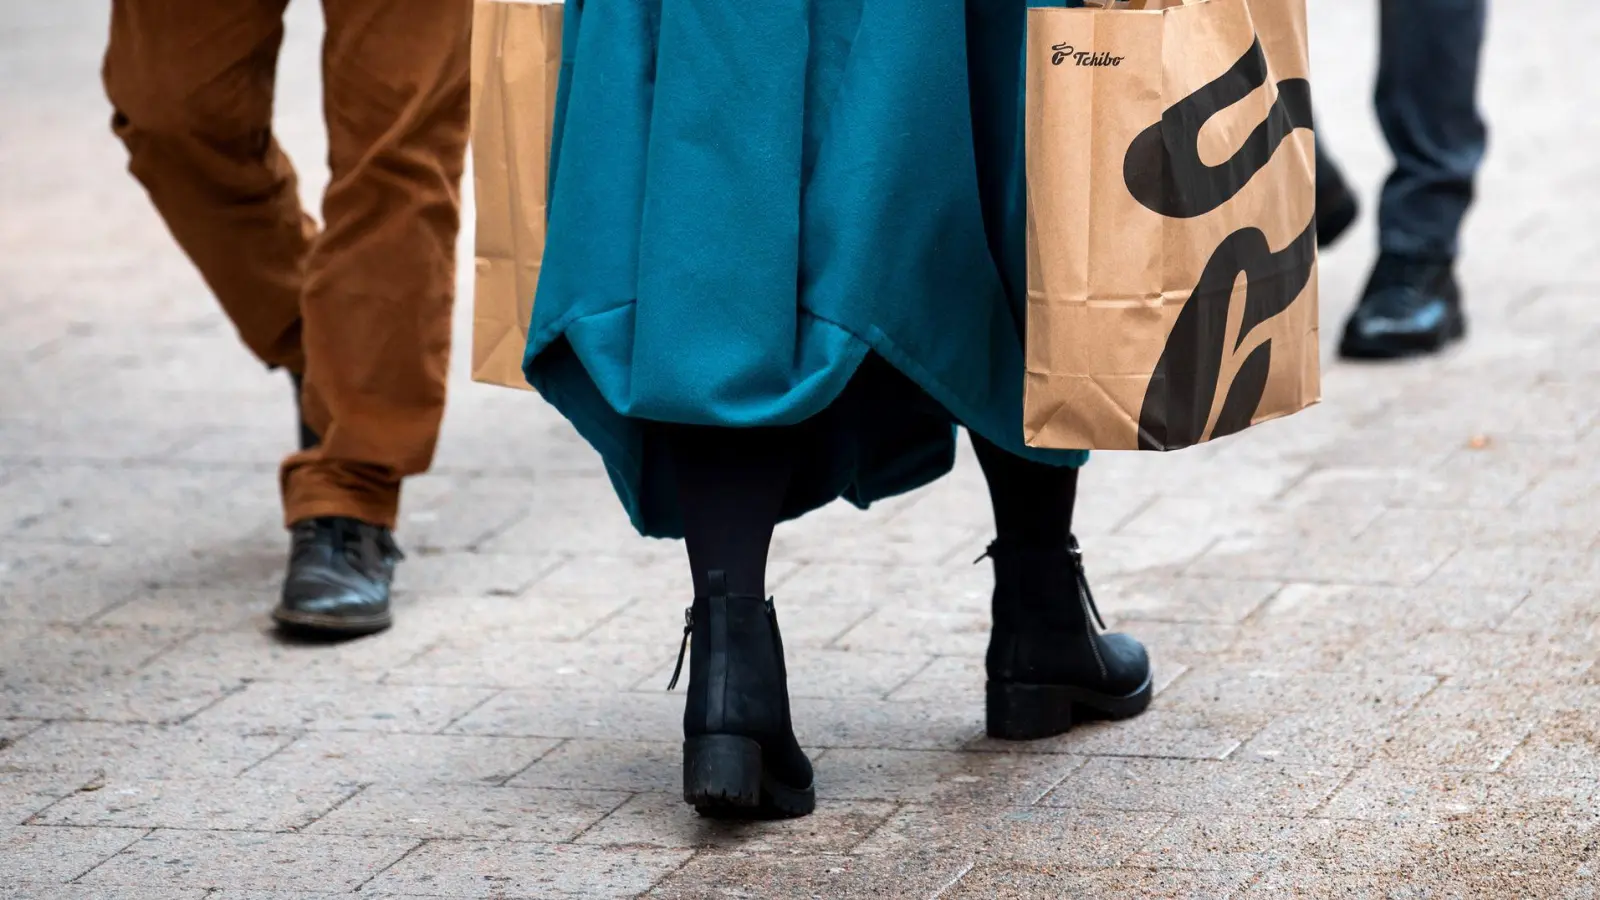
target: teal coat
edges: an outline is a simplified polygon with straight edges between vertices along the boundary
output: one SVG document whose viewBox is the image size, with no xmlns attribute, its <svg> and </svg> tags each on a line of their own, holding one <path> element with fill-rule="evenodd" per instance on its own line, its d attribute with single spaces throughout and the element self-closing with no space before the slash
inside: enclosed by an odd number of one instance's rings
<svg viewBox="0 0 1600 900">
<path fill-rule="evenodd" d="M 1010 450 L 1053 464 L 1080 465 L 1086 454 L 1029 450 L 1022 445 L 1023 326 L 1026 283 L 1023 108 L 1025 0 L 567 0 L 549 210 L 549 235 L 525 360 L 527 380 L 598 449 L 636 528 L 651 536 L 681 534 L 674 496 L 649 421 L 737 427 L 796 425 L 803 458 L 784 516 L 793 517 L 843 496 L 860 506 L 931 482 L 952 468 L 957 423 Z"/>
</svg>

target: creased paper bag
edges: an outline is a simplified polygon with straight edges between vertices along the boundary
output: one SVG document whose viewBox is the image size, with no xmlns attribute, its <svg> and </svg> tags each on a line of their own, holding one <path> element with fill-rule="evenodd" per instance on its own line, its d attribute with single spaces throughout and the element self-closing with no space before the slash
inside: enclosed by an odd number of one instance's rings
<svg viewBox="0 0 1600 900">
<path fill-rule="evenodd" d="M 1304 409 L 1320 400 L 1314 196 L 1314 164 L 1304 0 L 1137 0 L 1128 8 L 1041 8 L 1029 10 L 1027 138 L 1029 273 L 1024 424 L 1028 444 L 1049 448 L 1166 450 L 1185 447 Z"/>
<path fill-rule="evenodd" d="M 476 381 L 528 389 L 521 366 L 545 242 L 547 186 L 555 97 L 561 66 L 562 5 L 558 4 L 479 0 L 475 3 L 471 57 L 471 136 L 476 212 L 476 227 L 472 375 Z"/>
</svg>

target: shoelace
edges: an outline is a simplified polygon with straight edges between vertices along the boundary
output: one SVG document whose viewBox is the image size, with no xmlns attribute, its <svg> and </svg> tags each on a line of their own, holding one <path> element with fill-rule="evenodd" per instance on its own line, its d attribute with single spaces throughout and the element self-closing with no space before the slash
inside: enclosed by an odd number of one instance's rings
<svg viewBox="0 0 1600 900">
<path fill-rule="evenodd" d="M 372 532 L 374 547 L 382 559 L 390 561 L 401 561 L 406 558 L 388 530 L 375 528 L 353 520 L 338 519 L 333 521 L 315 521 L 306 523 L 304 527 L 314 532 L 326 530 L 332 535 L 339 553 L 355 567 L 366 564 L 364 532 Z"/>
</svg>

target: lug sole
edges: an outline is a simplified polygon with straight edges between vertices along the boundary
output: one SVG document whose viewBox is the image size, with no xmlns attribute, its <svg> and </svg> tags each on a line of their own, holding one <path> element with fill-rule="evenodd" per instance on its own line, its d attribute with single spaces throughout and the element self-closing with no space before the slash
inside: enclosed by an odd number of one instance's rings
<svg viewBox="0 0 1600 900">
<path fill-rule="evenodd" d="M 765 772 L 761 744 L 753 739 L 732 735 L 707 735 L 684 740 L 683 752 L 684 799 L 703 816 L 710 818 L 753 819 L 781 819 L 808 815 L 816 809 L 814 784 L 799 788 L 784 784 Z"/>
<path fill-rule="evenodd" d="M 1068 733 L 1075 724 L 1096 721 L 1119 720 L 1135 717 L 1149 708 L 1153 695 L 1153 674 L 1135 691 L 1125 696 L 1108 695 L 1076 687 L 1059 685 L 1038 685 L 989 681 L 986 688 L 986 732 L 992 738 L 1011 741 L 1032 741 Z"/>
<path fill-rule="evenodd" d="M 271 617 L 280 629 L 294 634 L 315 637 L 358 637 L 379 633 L 391 627 L 393 623 L 392 613 L 386 613 L 363 616 L 342 616 L 301 612 L 280 607 L 272 612 Z"/>
</svg>

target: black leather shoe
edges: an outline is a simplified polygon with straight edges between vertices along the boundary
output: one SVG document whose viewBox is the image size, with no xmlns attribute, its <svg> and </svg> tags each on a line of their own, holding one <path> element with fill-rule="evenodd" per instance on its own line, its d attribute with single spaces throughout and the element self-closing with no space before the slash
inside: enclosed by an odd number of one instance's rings
<svg viewBox="0 0 1600 900">
<path fill-rule="evenodd" d="M 1381 254 L 1359 303 L 1346 326 L 1339 349 L 1341 356 L 1353 359 L 1390 359 L 1434 353 L 1466 335 L 1466 323 L 1459 290 L 1450 260 L 1414 259 L 1391 254 Z"/>
<path fill-rule="evenodd" d="M 280 603 L 271 616 L 283 629 L 309 636 L 330 638 L 363 636 L 381 631 L 391 626 L 390 587 L 395 565 L 403 556 L 387 529 L 349 518 L 324 516 L 293 525 L 291 557 Z"/>
<path fill-rule="evenodd" d="M 669 690 L 675 687 L 690 643 L 689 683 L 684 718 L 684 799 L 703 816 L 725 818 L 786 818 L 807 815 L 816 808 L 812 766 L 793 734 L 782 642 L 772 601 L 758 597 L 729 596 L 722 572 L 709 572 L 710 597 L 696 598 L 686 613 L 684 641 Z"/>
<path fill-rule="evenodd" d="M 1129 635 L 1106 632 L 1091 594 L 1076 539 L 1069 539 L 1069 546 L 1056 550 L 1039 550 L 995 544 L 987 551 L 997 573 L 993 604 L 994 625 L 987 655 L 987 734 L 1005 740 L 1033 740 L 1066 733 L 1075 722 L 1131 718 L 1148 708 L 1153 694 L 1152 668 L 1144 647 Z"/>
<path fill-rule="evenodd" d="M 299 425 L 299 446 L 302 451 L 308 450 L 320 444 L 320 438 L 310 427 L 304 418 L 303 405 L 303 375 L 291 373 L 292 386 L 295 392 L 297 414 Z"/>
<path fill-rule="evenodd" d="M 1360 207 L 1357 198 L 1335 169 L 1330 166 L 1326 170 L 1319 166 L 1315 200 L 1315 215 L 1317 227 L 1317 244 L 1319 248 L 1332 246 L 1350 227 L 1358 216 Z"/>
</svg>

